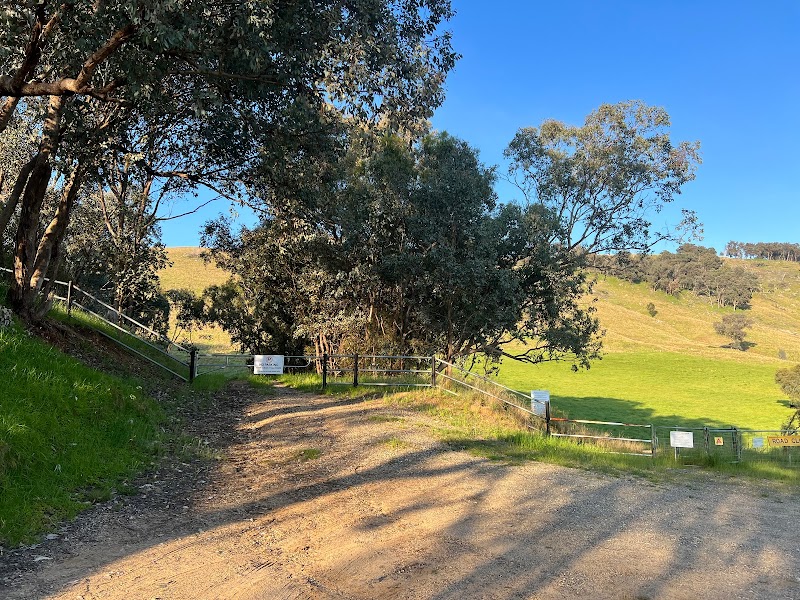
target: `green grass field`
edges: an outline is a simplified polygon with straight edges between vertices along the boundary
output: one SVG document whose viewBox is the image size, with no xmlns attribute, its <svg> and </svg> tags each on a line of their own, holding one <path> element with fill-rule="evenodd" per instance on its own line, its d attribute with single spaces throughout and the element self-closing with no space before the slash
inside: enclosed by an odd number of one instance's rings
<svg viewBox="0 0 800 600">
<path fill-rule="evenodd" d="M 533 366 L 506 360 L 501 367 L 498 381 L 527 393 L 533 389 L 550 389 L 554 412 L 573 418 L 662 425 L 701 426 L 735 426 L 753 429 L 778 429 L 791 413 L 787 399 L 774 382 L 775 372 L 800 360 L 800 268 L 794 263 L 759 261 L 734 261 L 759 275 L 763 290 L 754 296 L 751 308 L 745 313 L 755 321 L 745 340 L 751 344 L 746 352 L 727 348 L 728 341 L 714 332 L 713 323 L 733 309 L 715 307 L 708 300 L 687 292 L 677 297 L 651 290 L 647 284 L 635 284 L 610 277 L 599 277 L 595 289 L 597 315 L 605 332 L 603 359 L 594 363 L 589 371 L 572 372 L 568 363 L 547 363 Z M 653 318 L 648 314 L 647 306 L 652 301 L 658 313 Z"/>
<path fill-rule="evenodd" d="M 533 366 L 509 361 L 503 363 L 498 380 L 512 388 L 528 392 L 533 389 L 550 389 L 553 413 L 573 418 L 671 426 L 733 426 L 752 429 L 778 429 L 792 412 L 774 381 L 775 366 L 758 362 L 750 363 L 665 352 L 642 352 L 610 353 L 586 371 L 573 372 L 565 363 L 550 363 Z"/>
</svg>

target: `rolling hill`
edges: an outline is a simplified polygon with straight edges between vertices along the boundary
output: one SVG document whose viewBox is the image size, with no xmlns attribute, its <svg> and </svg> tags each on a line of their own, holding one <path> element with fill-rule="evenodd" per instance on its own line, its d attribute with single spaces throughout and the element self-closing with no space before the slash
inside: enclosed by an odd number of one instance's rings
<svg viewBox="0 0 800 600">
<path fill-rule="evenodd" d="M 726 348 L 728 341 L 714 331 L 713 323 L 733 309 L 718 307 L 688 291 L 676 297 L 653 289 L 646 283 L 635 284 L 612 277 L 597 275 L 593 302 L 605 333 L 603 359 L 594 363 L 590 370 L 574 373 L 566 362 L 529 365 L 504 361 L 498 380 L 520 390 L 544 388 L 551 390 L 554 410 L 578 418 L 675 425 L 735 426 L 770 429 L 778 428 L 792 412 L 774 381 L 774 371 L 800 362 L 800 264 L 776 261 L 726 259 L 756 273 L 762 286 L 746 313 L 754 322 L 745 339 L 751 345 L 746 352 Z M 198 248 L 169 248 L 169 256 L 174 265 L 160 273 L 164 289 L 186 288 L 198 292 L 207 286 L 224 281 L 227 273 L 203 262 Z M 208 328 L 194 334 L 196 342 L 206 351 L 231 352 L 230 338 L 216 328 Z M 655 304 L 656 316 L 648 314 L 648 303 Z"/>
</svg>

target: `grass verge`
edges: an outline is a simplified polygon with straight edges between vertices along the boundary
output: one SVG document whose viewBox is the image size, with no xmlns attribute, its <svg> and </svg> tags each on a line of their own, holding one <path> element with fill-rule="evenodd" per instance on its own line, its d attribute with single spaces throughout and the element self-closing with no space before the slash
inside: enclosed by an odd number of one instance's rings
<svg viewBox="0 0 800 600">
<path fill-rule="evenodd" d="M 326 390 L 326 394 L 367 399 L 381 398 L 388 406 L 417 411 L 433 418 L 432 432 L 450 447 L 506 464 L 520 464 L 527 461 L 536 461 L 612 474 L 618 476 L 631 474 L 655 480 L 667 480 L 688 467 L 668 456 L 652 457 L 612 453 L 598 445 L 547 436 L 536 430 L 530 430 L 524 423 L 524 419 L 511 408 L 476 394 L 453 395 L 430 389 L 412 391 L 384 388 L 376 395 L 375 390 L 362 387 L 333 386 Z M 800 483 L 800 469 L 769 463 L 748 462 L 737 464 L 722 462 L 713 454 L 706 460 L 695 460 L 692 467 L 732 477 L 779 481 L 795 485 Z M 302 391 L 321 393 L 320 379 L 313 375 L 289 375 L 270 379 Z M 400 417 L 377 415 L 369 419 L 377 421 L 395 421 Z M 386 446 L 394 447 L 390 439 Z"/>
<path fill-rule="evenodd" d="M 59 521 L 70 518 L 93 502 L 105 500 L 128 488 L 127 480 L 154 460 L 163 448 L 164 436 L 159 427 L 165 417 L 164 411 L 133 381 L 99 373 L 30 335 L 19 326 L 0 330 L 0 371 L 5 375 L 0 400 L 0 543 L 9 547 L 34 540 L 37 534 L 52 528 Z"/>
</svg>

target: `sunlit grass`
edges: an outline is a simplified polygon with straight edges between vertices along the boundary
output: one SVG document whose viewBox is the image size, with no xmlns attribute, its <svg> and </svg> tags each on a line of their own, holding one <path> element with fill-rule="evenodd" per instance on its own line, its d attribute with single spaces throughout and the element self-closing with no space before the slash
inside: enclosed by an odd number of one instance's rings
<svg viewBox="0 0 800 600">
<path fill-rule="evenodd" d="M 33 539 L 36 534 L 51 528 L 59 521 L 71 517 L 90 503 L 109 499 L 116 492 L 128 490 L 127 479 L 146 466 L 161 452 L 163 440 L 159 425 L 165 417 L 163 411 L 135 382 L 105 375 L 91 369 L 17 328 L 0 330 L 0 370 L 5 378 L 0 396 L 0 544 L 12 546 Z"/>
<path fill-rule="evenodd" d="M 168 258 L 173 264 L 158 273 L 163 290 L 187 289 L 199 295 L 209 286 L 222 284 L 229 278 L 230 274 L 211 263 L 206 263 L 201 256 L 202 249 L 194 247 L 172 247 L 167 249 Z M 178 334 L 178 342 L 186 341 L 199 347 L 203 352 L 212 353 L 222 353 L 235 351 L 229 335 L 218 326 L 210 325 L 192 333 L 186 332 Z M 176 324 L 175 314 L 170 315 L 170 333 L 174 335 Z"/>
<path fill-rule="evenodd" d="M 747 363 L 666 352 L 641 352 L 610 353 L 586 371 L 573 372 L 565 363 L 547 363 L 534 366 L 508 360 L 501 365 L 498 382 L 527 393 L 534 389 L 550 389 L 553 413 L 573 418 L 671 426 L 732 426 L 753 429 L 778 429 L 792 412 L 774 380 L 775 366 L 758 362 Z"/>
</svg>

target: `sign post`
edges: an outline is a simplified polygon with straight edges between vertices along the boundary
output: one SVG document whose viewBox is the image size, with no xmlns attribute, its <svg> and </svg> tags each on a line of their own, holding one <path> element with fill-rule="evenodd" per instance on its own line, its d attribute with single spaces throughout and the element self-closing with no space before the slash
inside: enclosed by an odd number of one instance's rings
<svg viewBox="0 0 800 600">
<path fill-rule="evenodd" d="M 670 444 L 674 449 L 676 461 L 677 460 L 680 448 L 694 448 L 694 439 L 693 432 L 689 431 L 670 431 Z"/>
</svg>

